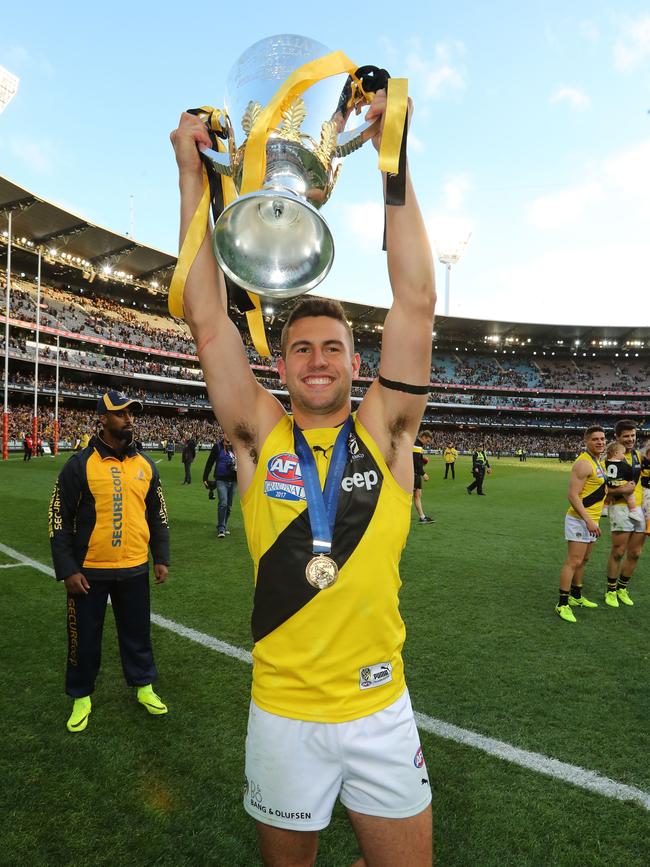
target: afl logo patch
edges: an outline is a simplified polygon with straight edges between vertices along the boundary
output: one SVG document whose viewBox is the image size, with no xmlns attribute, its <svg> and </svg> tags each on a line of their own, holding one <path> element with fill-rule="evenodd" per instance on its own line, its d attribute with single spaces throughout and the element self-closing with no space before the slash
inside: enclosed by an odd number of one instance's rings
<svg viewBox="0 0 650 867">
<path fill-rule="evenodd" d="M 415 767 L 419 769 L 424 766 L 424 758 L 421 746 L 419 747 L 414 757 L 414 763 Z"/>
<path fill-rule="evenodd" d="M 272 498 L 296 501 L 305 500 L 305 492 L 298 457 L 292 453 L 281 453 L 270 458 L 267 464 L 266 478 L 264 484 L 264 494 Z"/>
</svg>

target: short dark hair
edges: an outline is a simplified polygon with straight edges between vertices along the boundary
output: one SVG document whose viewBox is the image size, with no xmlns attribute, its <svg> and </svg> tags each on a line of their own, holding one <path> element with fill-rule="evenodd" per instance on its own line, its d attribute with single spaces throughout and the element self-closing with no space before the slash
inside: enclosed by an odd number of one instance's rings
<svg viewBox="0 0 650 867">
<path fill-rule="evenodd" d="M 285 359 L 289 330 L 292 324 L 303 318 L 324 316 L 335 319 L 344 325 L 349 335 L 352 353 L 354 350 L 354 336 L 342 305 L 337 301 L 330 299 L 309 297 L 300 301 L 292 310 L 282 330 L 281 339 L 281 355 Z"/>
<path fill-rule="evenodd" d="M 605 433 L 605 431 L 603 427 L 599 425 L 592 425 L 587 428 L 584 433 L 584 438 L 586 439 L 594 433 L 598 432 Z"/>
<path fill-rule="evenodd" d="M 614 432 L 616 437 L 620 436 L 621 433 L 628 430 L 637 430 L 637 423 L 630 419 L 622 419 L 616 423 Z"/>
<path fill-rule="evenodd" d="M 433 438 L 433 435 L 431 431 L 427 429 L 425 429 L 420 432 L 420 438 L 424 436 L 425 437 L 431 439 Z"/>
</svg>

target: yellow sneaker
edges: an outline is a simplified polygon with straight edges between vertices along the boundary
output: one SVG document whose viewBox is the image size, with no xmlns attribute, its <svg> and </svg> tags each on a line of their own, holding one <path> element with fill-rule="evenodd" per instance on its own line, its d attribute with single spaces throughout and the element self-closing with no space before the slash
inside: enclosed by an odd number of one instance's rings
<svg viewBox="0 0 650 867">
<path fill-rule="evenodd" d="M 568 622 L 577 623 L 576 619 L 569 605 L 555 605 L 555 612 L 564 620 Z"/>
<path fill-rule="evenodd" d="M 618 599 L 624 604 L 628 606 L 633 606 L 634 604 L 633 600 L 630 597 L 628 592 L 626 588 L 618 588 L 616 592 Z"/>
<path fill-rule="evenodd" d="M 76 698 L 74 702 L 72 712 L 66 724 L 67 728 L 70 732 L 82 732 L 87 726 L 89 716 L 91 712 L 91 700 L 89 696 Z"/>
<path fill-rule="evenodd" d="M 616 591 L 607 591 L 604 597 L 605 603 L 609 606 L 614 608 L 619 607 L 619 603 Z"/>
<path fill-rule="evenodd" d="M 579 599 L 572 596 L 569 596 L 569 606 L 576 607 L 595 608 L 599 606 L 595 603 L 589 600 L 583 595 Z"/>
<path fill-rule="evenodd" d="M 137 688 L 137 699 L 147 710 L 151 715 L 160 715 L 165 714 L 169 711 L 167 707 L 160 698 L 153 690 L 152 685 L 148 684 Z"/>
</svg>

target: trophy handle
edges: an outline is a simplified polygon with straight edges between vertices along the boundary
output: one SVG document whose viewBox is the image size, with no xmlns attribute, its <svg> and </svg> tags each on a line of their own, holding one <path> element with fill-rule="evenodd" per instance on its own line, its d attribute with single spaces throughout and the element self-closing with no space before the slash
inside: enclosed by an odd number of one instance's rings
<svg viewBox="0 0 650 867">
<path fill-rule="evenodd" d="M 379 118 L 372 122 L 367 122 L 352 130 L 339 134 L 337 141 L 337 145 L 335 155 L 340 158 L 347 156 L 360 148 L 366 141 L 370 139 L 379 131 L 381 119 Z"/>
<path fill-rule="evenodd" d="M 199 150 L 202 155 L 210 161 L 214 168 L 219 174 L 231 177 L 232 175 L 232 169 L 229 154 L 216 151 L 205 146 L 199 146 Z"/>
</svg>

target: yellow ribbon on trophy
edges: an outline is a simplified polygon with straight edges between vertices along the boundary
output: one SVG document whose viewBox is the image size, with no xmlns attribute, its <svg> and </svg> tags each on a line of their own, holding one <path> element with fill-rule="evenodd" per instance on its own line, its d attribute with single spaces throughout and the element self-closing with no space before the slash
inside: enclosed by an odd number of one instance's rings
<svg viewBox="0 0 650 867">
<path fill-rule="evenodd" d="M 276 92 L 270 101 L 260 112 L 249 134 L 244 157 L 241 190 L 241 195 L 256 191 L 261 187 L 266 172 L 266 145 L 270 131 L 278 126 L 283 108 L 312 85 L 328 77 L 346 72 L 352 77 L 357 67 L 343 52 L 335 51 L 320 58 L 310 61 L 292 72 Z"/>
<path fill-rule="evenodd" d="M 208 231 L 210 203 L 210 186 L 205 164 L 202 168 L 203 184 L 203 191 L 201 199 L 193 216 L 181 248 L 169 291 L 168 306 L 171 314 L 179 318 L 184 316 L 183 302 L 184 288 L 188 274 Z M 259 296 L 252 293 L 246 293 L 253 307 L 245 313 L 249 329 L 256 351 L 261 356 L 270 358 L 271 354 L 266 338 Z M 222 132 L 224 112 L 205 105 L 199 110 L 206 115 L 206 124 L 212 132 Z M 232 178 L 221 174 L 218 179 L 221 184 L 224 208 L 238 197 Z M 213 139 L 219 152 L 227 151 L 226 142 L 214 135 Z"/>
<path fill-rule="evenodd" d="M 392 78 L 388 81 L 387 94 L 387 103 L 379 155 L 379 169 L 383 172 L 390 174 L 398 174 L 399 160 L 408 109 L 408 80 Z"/>
<path fill-rule="evenodd" d="M 312 85 L 328 77 L 346 72 L 352 77 L 360 93 L 370 102 L 373 94 L 366 94 L 361 83 L 355 77 L 356 65 L 342 52 L 336 51 L 303 65 L 290 74 L 267 105 L 259 114 L 249 134 L 245 150 L 240 195 L 261 189 L 266 169 L 266 145 L 269 134 L 278 124 L 284 107 Z M 203 193 L 184 239 L 170 286 L 168 302 L 170 314 L 183 319 L 183 297 L 185 282 L 208 229 L 210 202 L 210 186 L 205 166 L 203 166 Z M 389 79 L 384 128 L 379 155 L 379 166 L 382 172 L 398 173 L 402 137 L 408 106 L 407 79 Z M 263 357 L 271 357 L 264 329 L 260 297 L 254 293 L 246 292 L 254 308 L 246 312 L 247 322 L 256 351 Z M 223 132 L 222 118 L 224 114 L 223 110 L 204 107 L 201 111 L 207 115 L 207 127 L 214 132 Z M 224 208 L 237 197 L 235 185 L 230 177 L 220 174 Z M 214 135 L 219 152 L 227 151 L 226 141 Z"/>
</svg>

